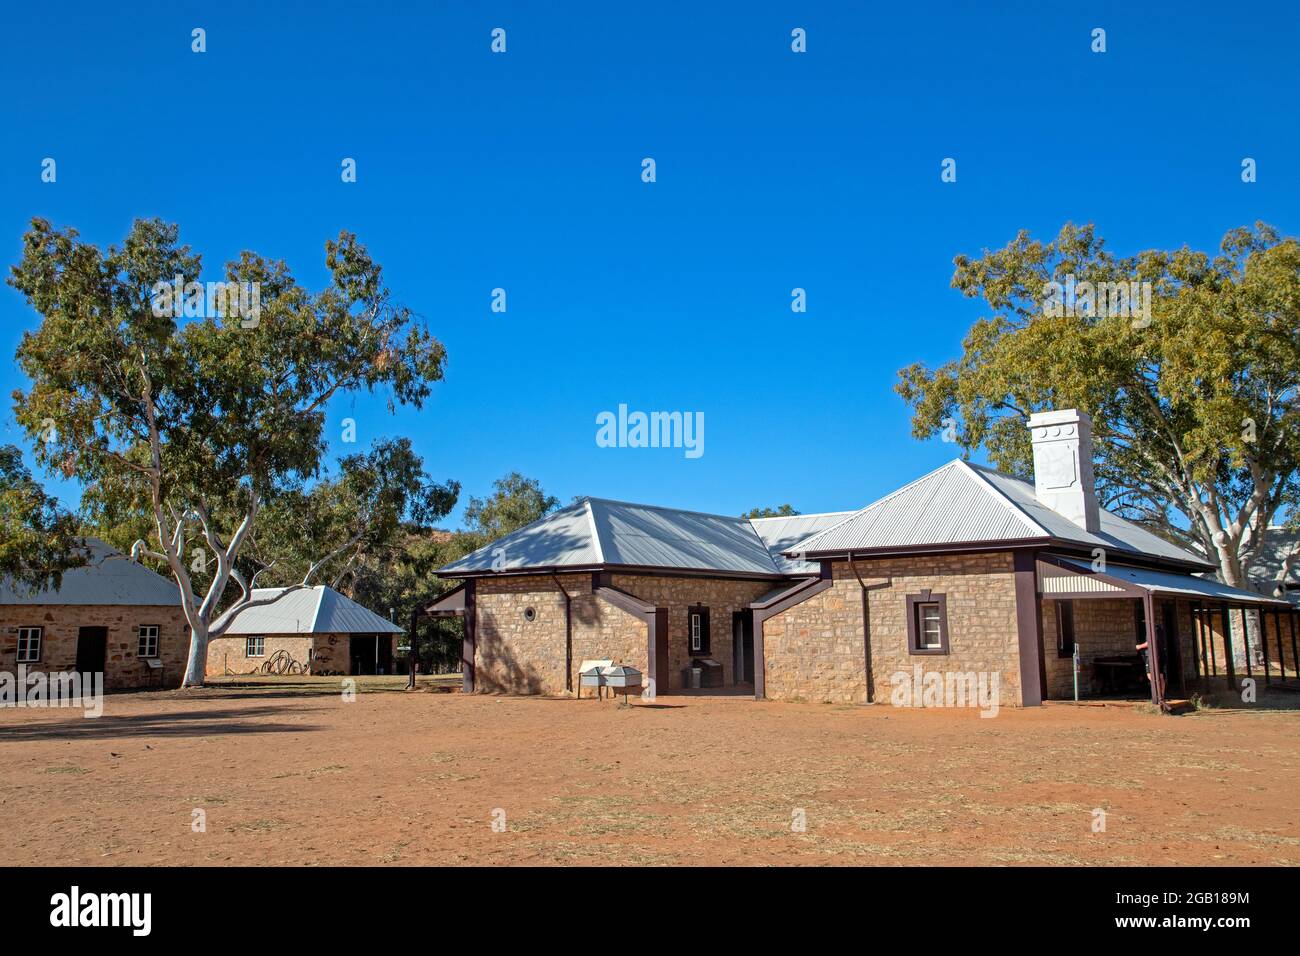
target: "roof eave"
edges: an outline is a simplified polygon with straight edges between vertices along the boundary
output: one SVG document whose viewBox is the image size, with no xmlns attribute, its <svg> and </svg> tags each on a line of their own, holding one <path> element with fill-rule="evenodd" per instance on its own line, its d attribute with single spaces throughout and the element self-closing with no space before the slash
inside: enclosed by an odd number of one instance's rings
<svg viewBox="0 0 1300 956">
<path fill-rule="evenodd" d="M 684 568 L 671 566 L 638 565 L 605 563 L 576 565 L 542 566 L 506 569 L 501 571 L 481 570 L 452 571 L 444 568 L 433 572 L 436 577 L 457 580 L 516 576 L 585 573 L 604 571 L 615 573 L 651 573 L 671 576 L 675 575 L 695 577 L 718 577 L 744 579 L 781 580 L 798 577 L 805 577 L 814 572 L 744 571 L 698 568 Z"/>
</svg>

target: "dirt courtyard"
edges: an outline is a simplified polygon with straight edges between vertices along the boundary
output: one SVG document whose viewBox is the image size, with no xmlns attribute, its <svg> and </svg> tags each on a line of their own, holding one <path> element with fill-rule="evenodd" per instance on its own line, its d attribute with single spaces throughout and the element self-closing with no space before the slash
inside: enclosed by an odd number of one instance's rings
<svg viewBox="0 0 1300 956">
<path fill-rule="evenodd" d="M 757 865 L 860 864 L 1300 864 L 1300 711 L 1215 710 L 1168 718 L 1125 707 L 1048 706 L 981 719 L 976 712 L 761 702 L 743 698 L 662 697 L 653 705 L 400 691 L 404 678 L 366 678 L 354 702 L 343 702 L 337 679 L 265 678 L 253 685 L 231 683 L 198 691 L 110 695 L 98 720 L 71 710 L 0 710 L 0 842 L 9 865 L 88 864 L 690 864 Z M 1104 832 L 1092 832 L 1097 808 L 1104 810 Z"/>
</svg>

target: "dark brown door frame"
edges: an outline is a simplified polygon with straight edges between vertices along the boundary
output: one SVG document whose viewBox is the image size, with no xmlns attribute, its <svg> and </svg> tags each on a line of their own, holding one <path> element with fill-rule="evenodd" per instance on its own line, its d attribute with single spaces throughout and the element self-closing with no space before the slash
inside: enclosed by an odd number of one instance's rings
<svg viewBox="0 0 1300 956">
<path fill-rule="evenodd" d="M 465 583 L 464 637 L 462 644 L 462 688 L 464 693 L 474 693 L 476 680 L 475 667 L 477 620 L 476 605 L 476 580 L 470 577 Z"/>
<path fill-rule="evenodd" d="M 753 635 L 754 657 L 754 698 L 760 700 L 765 698 L 765 665 L 764 624 L 766 620 L 786 610 L 831 587 L 833 583 L 830 561 L 822 561 L 819 577 L 806 579 L 792 584 L 790 588 L 762 604 L 754 603 L 749 606 L 753 611 L 754 623 Z"/>
<path fill-rule="evenodd" d="M 597 571 L 592 574 L 593 594 L 609 602 L 644 622 L 647 627 L 647 672 L 654 681 L 655 694 L 668 693 L 670 688 L 669 679 L 668 608 L 657 607 L 613 586 L 611 574 L 607 571 Z"/>
<path fill-rule="evenodd" d="M 1041 604 L 1037 576 L 1038 551 L 1030 550 L 1017 550 L 1012 553 L 1016 607 L 1017 637 L 1022 706 L 1040 706 L 1046 696 L 1046 676 L 1043 649 Z"/>
</svg>

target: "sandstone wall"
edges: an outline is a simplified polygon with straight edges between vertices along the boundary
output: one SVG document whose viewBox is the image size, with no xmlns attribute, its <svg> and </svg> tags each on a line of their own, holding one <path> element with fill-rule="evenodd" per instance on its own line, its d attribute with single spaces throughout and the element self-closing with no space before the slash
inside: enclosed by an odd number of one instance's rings
<svg viewBox="0 0 1300 956">
<path fill-rule="evenodd" d="M 539 575 L 477 579 L 475 600 L 477 619 L 475 661 L 476 691 L 493 693 L 562 694 L 566 692 L 565 591 L 571 596 L 572 686 L 578 688 L 577 672 L 583 659 L 607 658 L 647 671 L 647 627 L 642 621 L 592 594 L 591 573 L 558 575 L 563 592 L 552 577 Z M 529 607 L 534 611 L 532 621 L 525 615 Z"/>
<path fill-rule="evenodd" d="M 1021 703 L 1015 585 L 1012 554 L 1006 552 L 989 554 L 917 556 L 855 562 L 865 582 L 874 589 L 869 592 L 874 700 L 888 704 L 896 672 L 912 675 L 917 663 L 927 672 L 981 672 L 998 677 L 1000 701 L 1004 706 Z M 764 622 L 764 655 L 767 698 L 859 703 L 867 702 L 866 658 L 863 635 L 862 593 L 857 577 L 848 562 L 834 562 L 832 587 Z M 948 655 L 916 655 L 909 653 L 906 596 L 926 589 L 946 595 L 950 646 Z"/>
<path fill-rule="evenodd" d="M 164 664 L 162 678 L 165 686 L 178 686 L 182 680 L 189 647 L 189 631 L 180 606 L 94 605 L 0 605 L 0 670 L 16 673 L 18 628 L 38 625 L 43 628 L 40 662 L 26 664 L 28 671 L 72 671 L 76 667 L 79 627 L 102 626 L 107 628 L 104 681 L 106 690 L 155 686 L 159 680 L 157 672 L 148 668 L 138 653 L 138 625 L 155 625 L 159 627 L 158 655 Z"/>
<path fill-rule="evenodd" d="M 718 578 L 668 577 L 642 575 L 614 575 L 613 582 L 615 587 L 633 594 L 645 602 L 668 609 L 669 689 L 680 689 L 683 684 L 683 671 L 693 656 L 710 658 L 722 664 L 724 685 L 729 687 L 736 683 L 733 642 L 733 614 L 744 609 L 755 600 L 780 585 L 780 581 L 766 580 L 755 581 Z M 708 654 L 691 654 L 688 626 L 688 608 L 701 604 L 709 609 L 710 631 L 710 650 Z"/>
</svg>

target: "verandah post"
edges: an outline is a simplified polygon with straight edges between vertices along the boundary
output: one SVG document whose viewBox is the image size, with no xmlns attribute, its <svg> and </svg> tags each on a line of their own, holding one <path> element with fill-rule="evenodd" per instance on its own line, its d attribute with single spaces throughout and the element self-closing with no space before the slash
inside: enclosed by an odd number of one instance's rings
<svg viewBox="0 0 1300 956">
<path fill-rule="evenodd" d="M 1248 677 L 1253 677 L 1253 673 L 1251 661 L 1251 649 L 1249 641 L 1248 622 L 1247 609 L 1245 605 L 1240 605 L 1240 614 L 1243 631 L 1243 638 L 1245 665 Z"/>
<path fill-rule="evenodd" d="M 1225 602 L 1221 607 L 1221 616 L 1224 634 L 1225 663 L 1226 667 L 1228 684 L 1233 690 L 1237 689 L 1235 670 L 1231 641 L 1231 626 L 1229 606 Z"/>
</svg>

